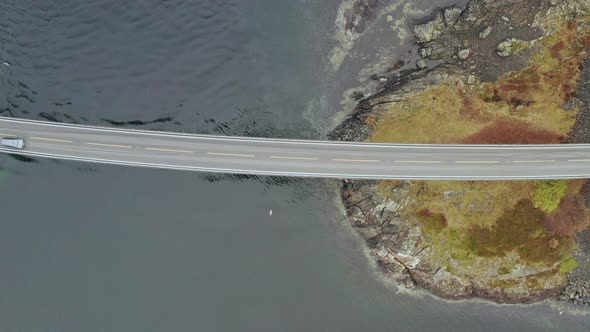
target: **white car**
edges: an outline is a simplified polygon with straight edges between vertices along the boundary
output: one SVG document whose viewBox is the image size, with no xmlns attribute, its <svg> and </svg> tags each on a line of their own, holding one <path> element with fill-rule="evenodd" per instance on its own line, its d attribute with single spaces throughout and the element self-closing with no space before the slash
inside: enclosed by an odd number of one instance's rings
<svg viewBox="0 0 590 332">
<path fill-rule="evenodd" d="M 1 139 L 1 145 L 17 149 L 23 149 L 25 145 L 24 141 L 22 138 L 14 137 L 5 137 Z"/>
</svg>

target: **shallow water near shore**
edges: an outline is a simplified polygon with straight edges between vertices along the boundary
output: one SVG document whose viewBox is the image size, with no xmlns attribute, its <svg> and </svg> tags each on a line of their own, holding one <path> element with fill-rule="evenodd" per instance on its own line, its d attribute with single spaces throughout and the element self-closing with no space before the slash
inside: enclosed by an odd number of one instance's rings
<svg viewBox="0 0 590 332">
<path fill-rule="evenodd" d="M 372 263 L 364 256 L 362 243 L 346 223 L 332 182 L 303 179 L 211 175 L 43 160 L 23 162 L 2 154 L 0 177 L 0 331 L 320 331 L 471 330 L 497 331 L 590 330 L 589 316 L 548 304 L 499 306 L 479 301 L 448 302 L 417 292 L 401 292 L 381 281 Z M 308 138 L 320 138 L 340 106 L 340 91 L 359 83 L 356 78 L 331 85 L 329 79 L 338 79 L 358 70 L 364 55 L 356 53 L 338 74 L 327 72 L 328 53 L 334 45 L 330 38 L 339 1 L 218 0 L 214 1 L 144 1 L 133 3 L 103 0 L 99 1 L 44 2 L 8 0 L 0 14 L 0 61 L 0 111 L 2 115 L 134 128 L 220 134 Z M 428 9 L 425 1 L 415 3 L 416 8 Z"/>
</svg>

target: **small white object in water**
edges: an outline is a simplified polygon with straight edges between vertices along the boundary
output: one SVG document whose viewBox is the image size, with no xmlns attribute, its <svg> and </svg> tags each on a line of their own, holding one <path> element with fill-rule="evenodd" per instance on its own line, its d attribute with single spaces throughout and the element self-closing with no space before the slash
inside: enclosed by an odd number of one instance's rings
<svg viewBox="0 0 590 332">
<path fill-rule="evenodd" d="M 562 315 L 563 313 L 563 311 L 561 311 L 560 310 L 559 315 Z"/>
<path fill-rule="evenodd" d="M 2 65 L 3 64 L 6 66 L 10 66 L 10 64 L 4 61 L 2 61 Z"/>
<path fill-rule="evenodd" d="M 270 217 L 271 216 L 272 216 L 273 211 L 271 209 L 269 212 Z"/>
</svg>

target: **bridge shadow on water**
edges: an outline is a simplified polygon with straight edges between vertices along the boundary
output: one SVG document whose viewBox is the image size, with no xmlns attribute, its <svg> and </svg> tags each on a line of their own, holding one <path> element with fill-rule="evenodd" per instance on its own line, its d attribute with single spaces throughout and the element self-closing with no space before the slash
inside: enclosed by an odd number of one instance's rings
<svg viewBox="0 0 590 332">
<path fill-rule="evenodd" d="M 11 158 L 20 162 L 27 163 L 39 163 L 39 161 L 37 159 L 22 155 L 14 154 L 7 154 L 7 156 Z"/>
</svg>

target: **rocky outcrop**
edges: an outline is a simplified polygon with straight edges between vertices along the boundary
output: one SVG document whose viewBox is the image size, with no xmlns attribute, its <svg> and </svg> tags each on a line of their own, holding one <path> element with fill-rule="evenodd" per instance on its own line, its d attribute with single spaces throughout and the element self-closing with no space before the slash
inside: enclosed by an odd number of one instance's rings
<svg viewBox="0 0 590 332">
<path fill-rule="evenodd" d="M 438 296 L 449 299 L 462 299 L 474 297 L 486 298 L 503 303 L 515 303 L 532 302 L 558 295 L 563 287 L 563 281 L 558 278 L 549 278 L 541 290 L 531 291 L 529 271 L 523 270 L 517 271 L 518 276 L 509 280 L 509 288 L 503 282 L 492 279 L 478 279 L 465 276 L 458 276 L 448 272 L 445 267 L 432 264 L 432 251 L 425 241 L 421 230 L 414 221 L 401 213 L 412 198 L 407 189 L 407 182 L 401 182 L 390 190 L 388 197 L 376 194 L 379 190 L 377 181 L 345 180 L 341 191 L 347 214 L 354 227 L 366 242 L 371 254 L 389 278 L 398 282 L 408 288 L 418 286 L 428 289 Z"/>
<path fill-rule="evenodd" d="M 414 34 L 420 48 L 419 52 L 423 58 L 435 60 L 450 60 L 454 58 L 461 58 L 460 54 L 476 55 L 462 65 L 466 68 L 473 67 L 475 72 L 483 81 L 493 81 L 503 74 L 523 66 L 527 57 L 527 48 L 520 47 L 541 36 L 541 31 L 531 26 L 537 13 L 544 10 L 550 6 L 547 1 L 536 0 L 526 1 L 471 1 L 464 10 L 454 6 L 443 9 L 437 12 L 430 21 L 414 26 Z M 502 56 L 506 54 L 513 55 L 517 49 L 522 56 L 509 59 L 502 59 L 494 56 L 496 52 Z M 506 42 L 511 40 L 518 41 L 518 43 Z M 459 60 L 467 60 L 466 56 Z M 469 53 L 464 52 L 469 49 Z"/>
<path fill-rule="evenodd" d="M 361 33 L 366 29 L 367 23 L 374 19 L 376 15 L 376 9 L 379 4 L 379 0 L 355 0 L 350 7 L 344 14 L 346 22 L 345 25 L 345 30 L 352 34 L 357 34 Z"/>
<path fill-rule="evenodd" d="M 569 302 L 573 304 L 586 306 L 590 306 L 590 281 L 588 281 L 577 279 L 575 279 L 570 281 L 567 286 L 560 295 L 558 299 Z"/>
<path fill-rule="evenodd" d="M 525 52 L 530 46 L 529 42 L 524 41 L 514 38 L 510 38 L 500 43 L 496 48 L 496 52 L 499 56 L 504 57 L 511 56 L 511 55 Z"/>
<path fill-rule="evenodd" d="M 371 129 L 366 124 L 366 119 L 370 114 L 384 110 L 392 104 L 397 102 L 402 98 L 423 90 L 428 87 L 433 86 L 455 75 L 461 75 L 464 71 L 460 68 L 452 64 L 441 64 L 435 68 L 427 70 L 425 69 L 415 69 L 405 70 L 400 73 L 391 73 L 379 75 L 384 78 L 376 92 L 361 99 L 350 115 L 331 132 L 327 135 L 330 140 L 343 141 L 363 141 L 370 137 L 371 133 Z"/>
<path fill-rule="evenodd" d="M 467 85 L 494 80 L 504 73 L 524 67 L 534 42 L 543 33 L 533 25 L 535 17 L 556 5 L 549 1 L 533 0 L 501 0 L 497 1 L 471 1 L 464 10 L 454 6 L 437 11 L 429 20 L 415 26 L 414 32 L 422 59 L 442 61 L 438 66 L 427 70 L 424 60 L 417 64 L 417 68 L 400 72 L 379 73 L 374 76 L 380 79 L 378 89 L 370 95 L 359 95 L 357 107 L 341 124 L 328 135 L 329 139 L 344 141 L 364 141 L 371 137 L 372 129 L 365 123 L 369 116 L 389 109 L 392 104 L 432 86 L 445 82 L 457 81 L 457 77 L 464 77 Z M 452 270 L 453 261 L 446 266 L 433 264 L 434 253 L 417 222 L 403 212 L 406 205 L 413 199 L 406 182 L 400 182 L 385 194 L 378 192 L 382 189 L 376 181 L 344 180 L 341 191 L 347 214 L 354 227 L 365 240 L 371 254 L 388 277 L 409 288 L 417 286 L 428 289 L 438 296 L 451 299 L 478 297 L 505 303 L 533 302 L 554 296 L 575 303 L 586 304 L 590 295 L 587 281 L 572 279 L 564 292 L 565 277 L 557 273 L 547 273 L 549 268 L 555 272 L 558 267 L 537 268 L 517 266 L 504 276 L 489 275 L 484 278 L 455 274 Z M 573 136 L 578 140 L 590 135 L 585 125 L 578 125 Z M 582 116 L 578 123 L 587 123 L 590 113 L 579 112 Z"/>
</svg>

